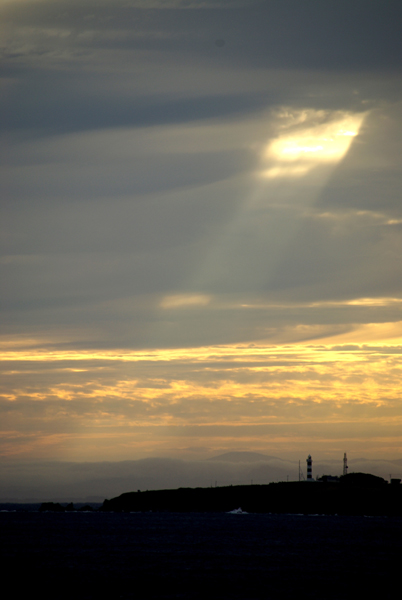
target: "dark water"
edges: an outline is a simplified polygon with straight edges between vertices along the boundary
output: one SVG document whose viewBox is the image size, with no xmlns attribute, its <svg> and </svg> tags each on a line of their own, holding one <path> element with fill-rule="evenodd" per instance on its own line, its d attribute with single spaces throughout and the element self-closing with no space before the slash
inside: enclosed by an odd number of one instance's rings
<svg viewBox="0 0 402 600">
<path fill-rule="evenodd" d="M 141 513 L 122 514 L 106 513 L 4 513 L 0 514 L 1 540 L 1 559 L 4 570 L 3 589 L 7 578 L 12 584 L 14 598 L 28 598 L 37 594 L 42 598 L 145 598 L 266 599 L 299 598 L 397 598 L 401 590 L 402 520 L 386 518 L 262 515 Z"/>
</svg>

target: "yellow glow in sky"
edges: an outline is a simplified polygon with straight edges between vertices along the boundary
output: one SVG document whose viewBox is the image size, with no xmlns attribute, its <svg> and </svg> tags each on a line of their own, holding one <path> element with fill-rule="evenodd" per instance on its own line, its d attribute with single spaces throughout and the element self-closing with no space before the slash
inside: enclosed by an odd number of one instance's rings
<svg viewBox="0 0 402 600">
<path fill-rule="evenodd" d="M 203 306 L 207 305 L 210 301 L 210 297 L 208 295 L 196 294 L 179 294 L 173 295 L 165 296 L 160 303 L 160 307 L 166 309 L 172 309 L 188 307 L 199 306 Z"/>
<path fill-rule="evenodd" d="M 360 455 L 369 456 L 374 448 L 385 457 L 399 456 L 401 423 L 402 323 L 370 323 L 342 335 L 312 339 L 313 325 L 308 340 L 299 343 L 235 344 L 185 348 L 71 350 L 40 345 L 40 340 L 28 340 L 28 346 L 4 344 L 0 356 L 3 360 L 1 399 L 3 408 L 1 455 L 11 457 L 57 457 L 65 460 L 80 459 L 126 460 L 145 447 L 148 453 L 166 452 L 180 444 L 205 446 L 216 452 L 220 449 L 246 447 L 257 451 L 298 452 L 307 445 L 322 452 L 342 448 L 346 430 L 349 437 L 348 448 L 354 443 Z M 42 416 L 44 425 L 38 426 L 38 415 Z"/>
<path fill-rule="evenodd" d="M 332 115 L 324 111 L 308 110 L 279 116 L 279 135 L 269 143 L 263 154 L 263 161 L 269 168 L 263 171 L 263 176 L 271 178 L 277 177 L 302 176 L 320 164 L 338 162 L 347 152 L 353 139 L 359 132 L 367 113 L 359 113 L 355 114 L 345 113 L 341 115 L 337 112 Z"/>
</svg>

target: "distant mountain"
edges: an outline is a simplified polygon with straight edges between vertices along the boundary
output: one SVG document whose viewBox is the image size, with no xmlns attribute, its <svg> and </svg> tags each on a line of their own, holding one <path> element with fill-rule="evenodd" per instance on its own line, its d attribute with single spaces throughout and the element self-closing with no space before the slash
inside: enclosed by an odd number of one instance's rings
<svg viewBox="0 0 402 600">
<path fill-rule="evenodd" d="M 248 463 L 265 461 L 276 460 L 283 460 L 276 457 L 262 454 L 254 452 L 248 452 L 231 452 L 225 453 L 209 459 L 211 461 L 215 461 L 237 463 Z"/>
</svg>

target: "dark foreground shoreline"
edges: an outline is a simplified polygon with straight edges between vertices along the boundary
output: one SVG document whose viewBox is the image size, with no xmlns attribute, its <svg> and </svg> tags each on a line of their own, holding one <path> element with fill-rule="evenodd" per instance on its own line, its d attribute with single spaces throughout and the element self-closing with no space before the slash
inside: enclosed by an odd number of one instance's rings
<svg viewBox="0 0 402 600">
<path fill-rule="evenodd" d="M 365 474 L 351 474 L 334 481 L 310 481 L 273 483 L 265 485 L 251 485 L 203 488 L 183 488 L 167 490 L 129 492 L 109 500 L 105 500 L 100 510 L 118 512 L 143 512 L 147 511 L 166 512 L 227 512 L 240 508 L 245 512 L 256 513 L 345 515 L 358 516 L 402 516 L 402 484 L 391 485 L 381 478 Z"/>
</svg>

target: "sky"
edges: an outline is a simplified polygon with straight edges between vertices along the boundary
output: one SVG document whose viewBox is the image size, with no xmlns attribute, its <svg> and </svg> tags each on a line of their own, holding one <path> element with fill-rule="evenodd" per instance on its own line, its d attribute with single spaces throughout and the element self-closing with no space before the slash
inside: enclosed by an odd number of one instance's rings
<svg viewBox="0 0 402 600">
<path fill-rule="evenodd" d="M 228 452 L 254 452 L 302 463 L 310 452 L 316 459 L 342 461 L 342 455 L 389 464 L 402 459 L 402 198 L 401 4 L 399 0 L 199 0 L 0 0 L 1 48 L 0 78 L 1 208 L 1 332 L 0 447 L 2 466 L 33 475 L 45 464 L 102 463 L 162 458 L 194 464 Z"/>
</svg>

